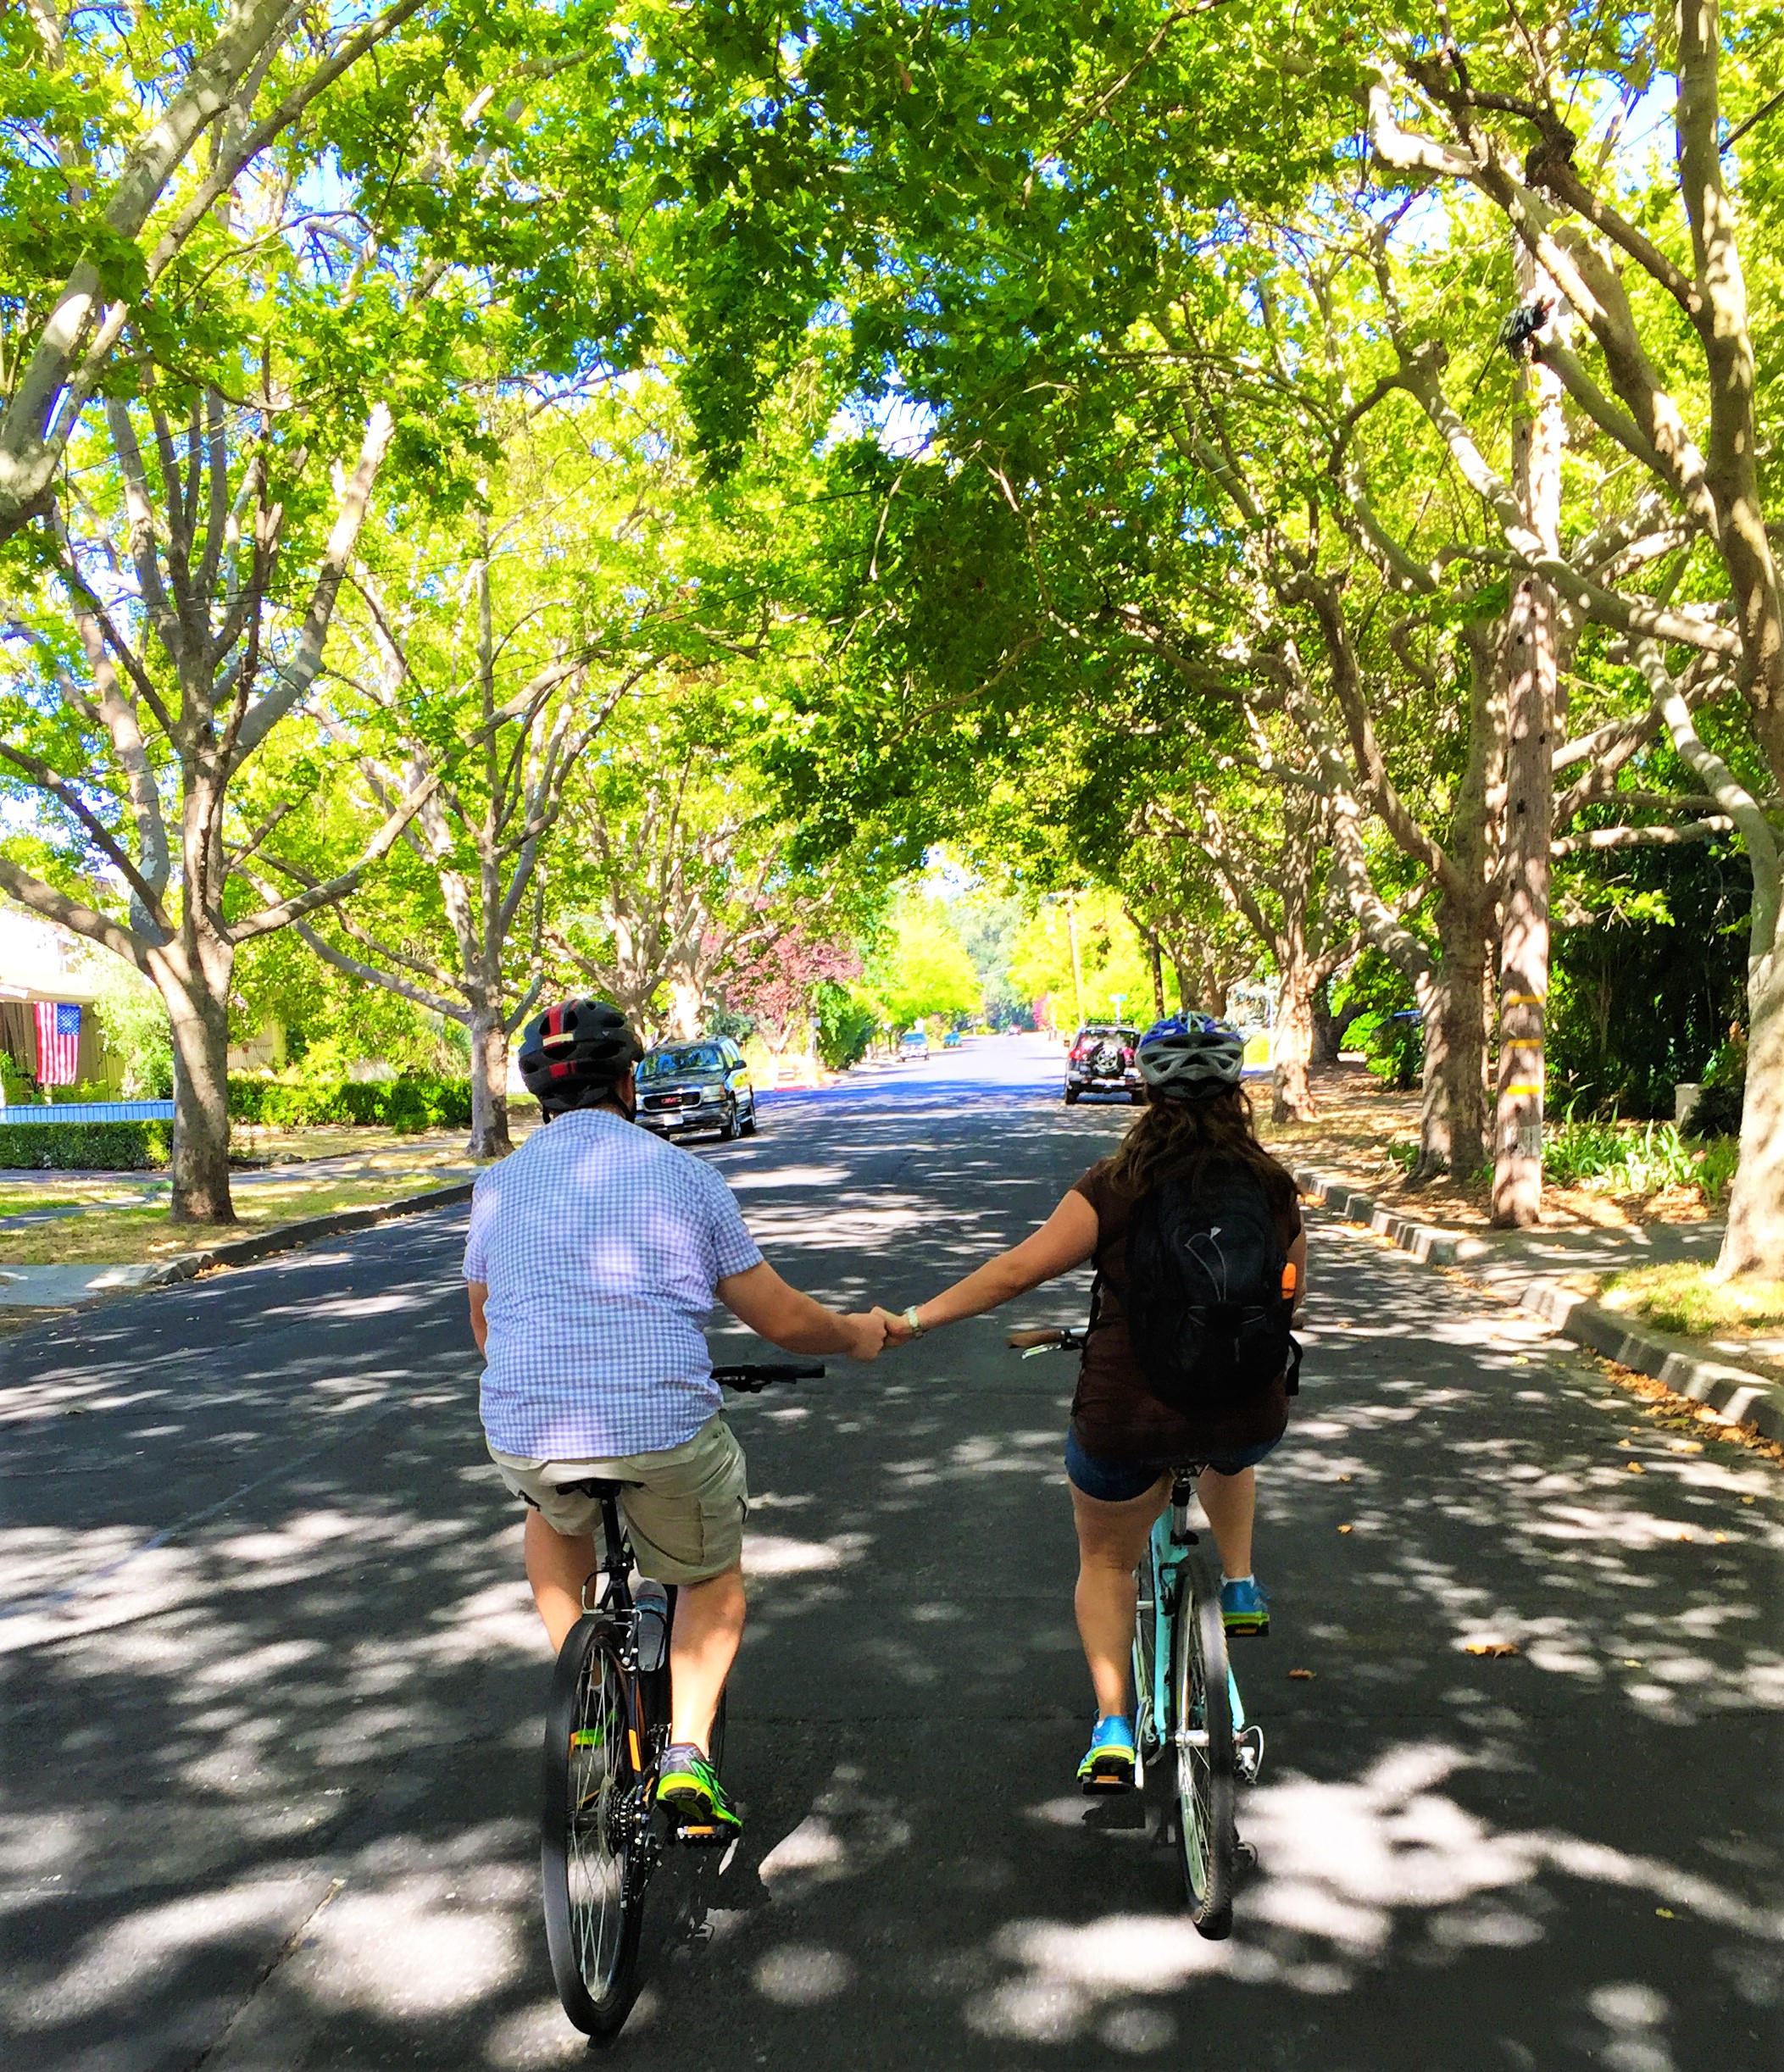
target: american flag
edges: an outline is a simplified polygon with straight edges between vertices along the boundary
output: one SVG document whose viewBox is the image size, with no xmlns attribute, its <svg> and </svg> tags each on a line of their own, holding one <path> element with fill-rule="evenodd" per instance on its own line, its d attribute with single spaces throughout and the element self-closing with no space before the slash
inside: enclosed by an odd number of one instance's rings
<svg viewBox="0 0 1784 2072">
<path fill-rule="evenodd" d="M 38 1052 L 37 1082 L 43 1086 L 70 1085 L 76 1081 L 81 1010 L 75 1003 L 40 1002 L 34 1003 Z"/>
</svg>

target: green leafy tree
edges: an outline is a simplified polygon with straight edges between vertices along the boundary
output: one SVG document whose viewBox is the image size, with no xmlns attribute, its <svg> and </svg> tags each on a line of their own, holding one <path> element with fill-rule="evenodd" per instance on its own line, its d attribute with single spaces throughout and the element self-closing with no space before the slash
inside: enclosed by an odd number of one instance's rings
<svg viewBox="0 0 1784 2072">
<path fill-rule="evenodd" d="M 980 977 L 943 900 L 911 890 L 895 900 L 880 939 L 872 945 L 864 960 L 864 986 L 878 1007 L 884 1025 L 896 1033 L 925 1017 L 972 1014 L 981 1008 L 984 995 Z"/>
</svg>

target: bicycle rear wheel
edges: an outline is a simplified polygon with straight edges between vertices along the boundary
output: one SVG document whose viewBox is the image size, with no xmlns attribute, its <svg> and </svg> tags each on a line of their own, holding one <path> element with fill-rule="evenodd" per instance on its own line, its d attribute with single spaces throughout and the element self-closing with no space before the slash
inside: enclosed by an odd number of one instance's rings
<svg viewBox="0 0 1784 2072">
<path fill-rule="evenodd" d="M 1187 1564 L 1180 1590 L 1174 1627 L 1172 1689 L 1175 1751 L 1175 1791 L 1177 1837 L 1192 1922 L 1209 1939 L 1222 1939 L 1231 1931 L 1237 1839 L 1235 1823 L 1236 1766 L 1225 1636 L 1219 1600 L 1203 1583 L 1198 1564 Z"/>
<path fill-rule="evenodd" d="M 573 1629 L 558 1658 L 548 1706 L 544 1753 L 542 1872 L 547 1941 L 556 1989 L 569 2019 L 585 2034 L 608 2039 L 622 2026 L 634 1997 L 645 1877 L 636 1858 L 643 1829 L 642 1780 L 628 1706 L 630 1689 L 610 1620 L 587 1615 Z"/>
</svg>

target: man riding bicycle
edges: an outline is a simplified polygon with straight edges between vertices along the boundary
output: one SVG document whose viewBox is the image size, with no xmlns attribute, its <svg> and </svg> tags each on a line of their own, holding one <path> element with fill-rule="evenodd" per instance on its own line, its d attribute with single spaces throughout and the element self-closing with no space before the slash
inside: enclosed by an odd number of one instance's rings
<svg viewBox="0 0 1784 2072">
<path fill-rule="evenodd" d="M 620 1482 L 625 1523 L 642 1574 L 678 1588 L 670 1645 L 672 1738 L 660 1766 L 658 1797 L 684 1820 L 735 1830 L 742 1824 L 708 1761 L 712 1722 L 740 1641 L 745 1613 L 741 1535 L 748 1501 L 744 1457 L 724 1419 L 702 1325 L 716 1299 L 748 1327 L 786 1351 L 875 1358 L 886 1338 L 881 1319 L 834 1313 L 791 1286 L 763 1258 L 725 1181 L 701 1159 L 636 1127 L 635 1068 L 643 1048 L 618 1008 L 581 998 L 547 1010 L 524 1030 L 518 1063 L 524 1085 L 539 1098 L 545 1126 L 476 1181 L 464 1263 L 473 1333 L 486 1358 L 480 1408 L 489 1451 L 509 1489 L 526 1503 L 524 1556 L 536 1607 L 555 1652 L 581 1615 L 583 1584 L 597 1566 L 597 1499 L 562 1486 L 597 1478 Z"/>
</svg>

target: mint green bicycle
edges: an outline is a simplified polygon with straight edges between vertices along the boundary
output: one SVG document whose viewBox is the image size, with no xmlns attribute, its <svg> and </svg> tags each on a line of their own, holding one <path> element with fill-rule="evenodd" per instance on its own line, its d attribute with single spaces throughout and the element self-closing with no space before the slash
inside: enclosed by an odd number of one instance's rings
<svg viewBox="0 0 1784 2072">
<path fill-rule="evenodd" d="M 1189 1462 L 1174 1468 L 1170 1504 L 1156 1522 L 1138 1572 L 1132 1673 L 1136 1704 L 1137 1786 L 1145 1788 L 1148 1769 L 1165 1785 L 1164 1831 L 1179 1856 L 1191 1921 L 1204 1937 L 1220 1940 L 1231 1933 L 1237 1867 L 1248 1853 L 1237 1835 L 1237 1787 L 1256 1783 L 1264 1753 L 1262 1727 L 1248 1723 L 1228 1658 L 1217 1577 L 1198 1549 L 1198 1536 L 1189 1525 L 1189 1504 L 1203 1463 Z M 1008 1342 L 1028 1357 L 1051 1351 L 1081 1349 L 1083 1332 L 1059 1328 L 1011 1332 Z"/>
</svg>

